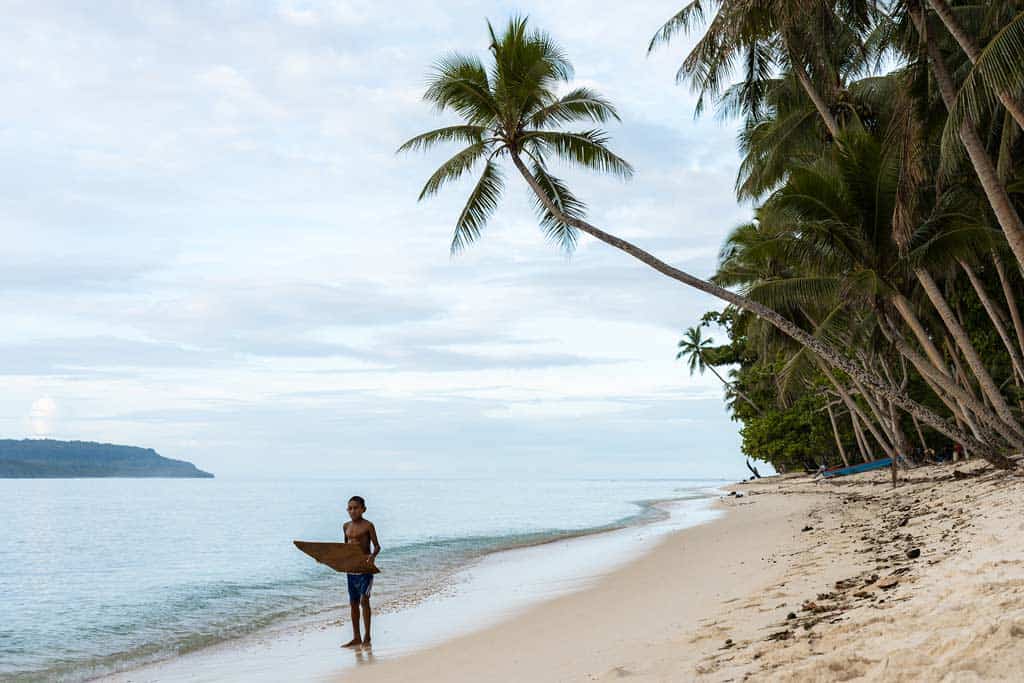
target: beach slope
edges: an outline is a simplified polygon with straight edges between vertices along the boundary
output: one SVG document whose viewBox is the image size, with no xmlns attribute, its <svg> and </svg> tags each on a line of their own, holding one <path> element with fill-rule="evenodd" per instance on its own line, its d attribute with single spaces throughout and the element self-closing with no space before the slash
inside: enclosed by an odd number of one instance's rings
<svg viewBox="0 0 1024 683">
<path fill-rule="evenodd" d="M 976 463 L 916 469 L 894 490 L 886 472 L 816 483 L 804 477 L 768 480 L 734 487 L 743 497 L 726 496 L 721 504 L 730 512 L 719 520 L 674 534 L 637 561 L 606 576 L 586 590 L 554 599 L 496 626 L 396 660 L 381 662 L 332 679 L 365 683 L 400 681 L 599 681 L 624 679 L 643 681 L 727 680 L 818 681 L 1020 680 L 1019 654 L 1024 642 L 1024 483 Z"/>
</svg>

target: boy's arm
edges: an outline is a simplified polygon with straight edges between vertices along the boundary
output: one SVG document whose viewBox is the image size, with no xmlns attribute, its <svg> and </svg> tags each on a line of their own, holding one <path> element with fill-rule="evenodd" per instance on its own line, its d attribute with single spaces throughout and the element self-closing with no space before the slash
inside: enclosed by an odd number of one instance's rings
<svg viewBox="0 0 1024 683">
<path fill-rule="evenodd" d="M 372 550 L 371 557 L 375 558 L 379 553 L 381 549 L 377 536 L 375 526 L 371 523 L 369 527 L 369 531 Z"/>
</svg>

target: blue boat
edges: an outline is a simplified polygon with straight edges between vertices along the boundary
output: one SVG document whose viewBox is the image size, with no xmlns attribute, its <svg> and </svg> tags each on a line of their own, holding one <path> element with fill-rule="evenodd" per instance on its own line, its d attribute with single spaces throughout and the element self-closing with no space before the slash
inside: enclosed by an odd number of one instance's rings
<svg viewBox="0 0 1024 683">
<path fill-rule="evenodd" d="M 825 478 L 829 478 L 854 474 L 891 467 L 892 462 L 892 458 L 883 458 L 872 462 L 864 463 L 828 470 L 822 473 Z"/>
</svg>

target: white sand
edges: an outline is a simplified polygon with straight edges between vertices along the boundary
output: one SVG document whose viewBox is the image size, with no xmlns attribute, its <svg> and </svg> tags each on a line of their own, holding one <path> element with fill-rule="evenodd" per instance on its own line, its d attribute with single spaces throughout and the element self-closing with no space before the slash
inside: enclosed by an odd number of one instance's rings
<svg viewBox="0 0 1024 683">
<path fill-rule="evenodd" d="M 918 469 L 899 489 L 890 489 L 886 472 L 815 484 L 802 477 L 737 486 L 748 495 L 721 502 L 728 514 L 712 522 L 665 536 L 649 553 L 594 580 L 578 592 L 557 596 L 493 624 L 405 656 L 396 656 L 380 641 L 372 653 L 337 650 L 342 624 L 311 632 L 301 641 L 274 638 L 226 648 L 212 655 L 187 657 L 122 676 L 118 680 L 307 680 L 370 683 L 393 681 L 588 681 L 627 678 L 640 681 L 734 680 L 811 681 L 855 680 L 916 681 L 1024 680 L 1024 504 L 1022 479 L 994 473 L 953 481 L 953 466 Z M 921 549 L 918 559 L 907 558 L 907 549 Z M 443 630 L 443 613 L 430 625 Z M 493 598 L 499 605 L 505 597 L 497 590 Z"/>
</svg>

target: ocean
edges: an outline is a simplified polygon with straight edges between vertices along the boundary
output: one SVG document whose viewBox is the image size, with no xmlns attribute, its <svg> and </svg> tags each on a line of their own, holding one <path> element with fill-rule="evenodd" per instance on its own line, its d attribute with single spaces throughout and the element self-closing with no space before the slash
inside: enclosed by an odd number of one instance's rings
<svg viewBox="0 0 1024 683">
<path fill-rule="evenodd" d="M 340 540 L 347 499 L 356 493 L 367 499 L 366 517 L 375 523 L 383 549 L 377 564 L 384 570 L 374 588 L 375 609 L 384 613 L 406 609 L 449 587 L 448 579 L 485 556 L 498 551 L 663 520 L 667 515 L 658 502 L 705 499 L 720 482 L 689 480 L 344 479 L 298 478 L 267 480 L 211 479 L 122 479 L 0 480 L 0 680 L 77 680 L 179 655 L 273 626 L 337 610 L 347 602 L 344 577 L 322 567 L 294 548 L 291 540 Z"/>
</svg>

